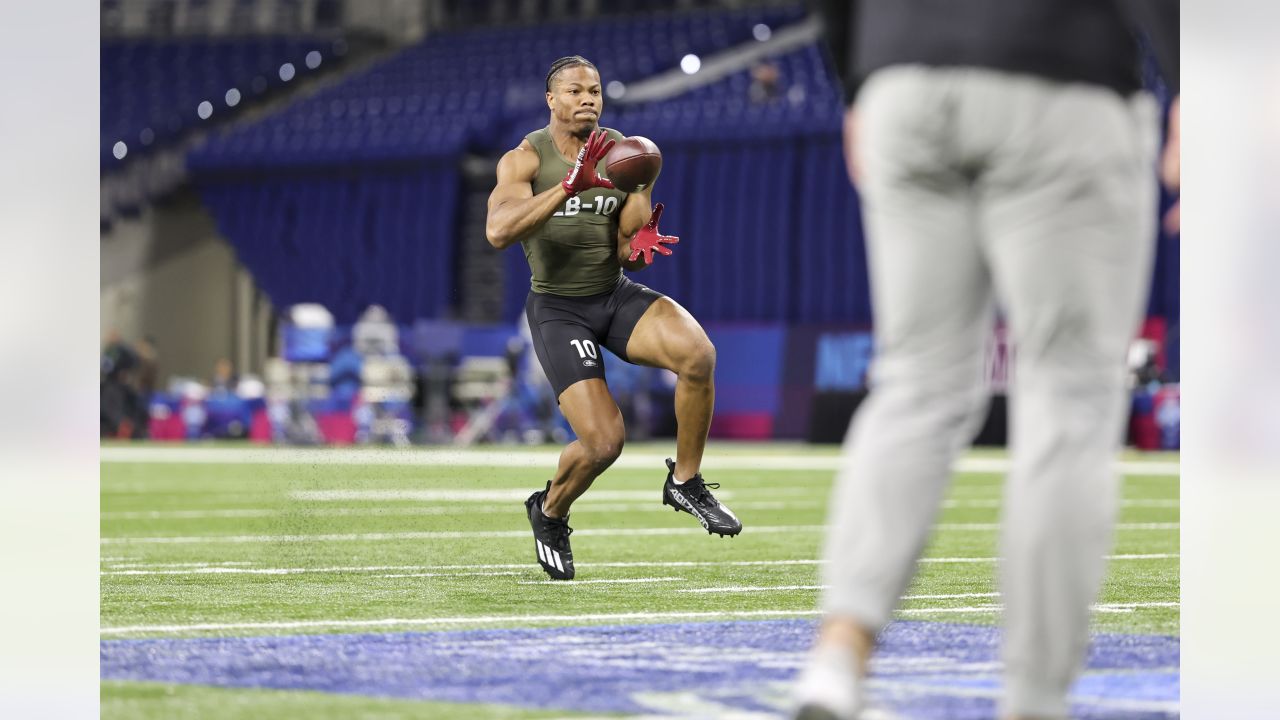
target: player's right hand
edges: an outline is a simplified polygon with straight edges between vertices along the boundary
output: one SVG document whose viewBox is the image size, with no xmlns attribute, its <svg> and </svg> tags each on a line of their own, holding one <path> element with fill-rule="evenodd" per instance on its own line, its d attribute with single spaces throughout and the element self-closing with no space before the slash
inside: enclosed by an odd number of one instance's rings
<svg viewBox="0 0 1280 720">
<path fill-rule="evenodd" d="M 603 130 L 598 130 L 590 135 L 587 142 L 580 151 L 573 167 L 561 183 L 570 198 L 594 187 L 613 189 L 614 185 L 610 180 L 597 176 L 596 165 L 614 147 L 615 141 L 607 139 L 607 133 Z"/>
</svg>

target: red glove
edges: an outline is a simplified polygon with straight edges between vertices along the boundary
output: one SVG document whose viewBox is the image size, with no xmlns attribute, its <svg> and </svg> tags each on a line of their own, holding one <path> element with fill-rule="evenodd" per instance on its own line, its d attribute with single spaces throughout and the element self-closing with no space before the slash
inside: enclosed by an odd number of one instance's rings
<svg viewBox="0 0 1280 720">
<path fill-rule="evenodd" d="M 679 244 L 679 237 L 661 235 L 657 228 L 659 220 L 664 208 L 663 204 L 659 201 L 654 207 L 650 220 L 633 238 L 631 242 L 632 251 L 628 260 L 634 262 L 643 251 L 645 265 L 652 264 L 652 255 L 654 251 L 667 256 L 672 255 L 672 250 L 661 244 Z"/>
<path fill-rule="evenodd" d="M 607 139 L 607 133 L 602 129 L 590 135 L 587 142 L 580 151 L 573 167 L 562 182 L 562 185 L 570 197 L 595 187 L 613 189 L 614 185 L 610 180 L 597 176 L 596 165 L 614 147 L 615 141 Z"/>
</svg>

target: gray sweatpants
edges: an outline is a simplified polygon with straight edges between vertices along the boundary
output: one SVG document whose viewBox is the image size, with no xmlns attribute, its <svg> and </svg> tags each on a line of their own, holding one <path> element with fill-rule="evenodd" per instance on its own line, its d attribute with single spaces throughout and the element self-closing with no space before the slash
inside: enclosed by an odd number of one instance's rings
<svg viewBox="0 0 1280 720">
<path fill-rule="evenodd" d="M 860 184 L 867 234 L 877 349 L 870 396 L 850 429 L 833 497 L 826 551 L 824 610 L 878 630 L 888 623 L 900 595 L 906 590 L 949 481 L 953 461 L 974 435 L 985 413 L 984 351 L 997 299 L 1007 319 L 1015 355 L 1011 392 L 1012 469 L 1005 485 L 1000 570 L 1005 629 L 1003 653 L 1007 685 L 1003 712 L 1040 717 L 1066 717 L 1066 693 L 1078 672 L 1087 646 L 1090 606 L 1099 590 L 1116 514 L 1118 487 L 1112 466 L 1126 416 L 1125 357 L 1144 306 L 1151 264 L 1156 210 L 1155 157 L 1158 134 L 1156 103 L 1147 95 L 1125 98 L 1107 89 L 976 69 L 903 66 L 880 71 L 870 78 L 858 97 Z"/>
</svg>

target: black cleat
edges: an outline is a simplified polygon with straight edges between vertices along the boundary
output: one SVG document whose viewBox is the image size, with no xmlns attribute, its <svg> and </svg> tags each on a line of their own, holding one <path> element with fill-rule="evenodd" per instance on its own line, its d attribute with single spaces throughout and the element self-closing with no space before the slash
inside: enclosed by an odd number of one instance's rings
<svg viewBox="0 0 1280 720">
<path fill-rule="evenodd" d="M 569 539 L 572 530 L 568 525 L 567 518 L 561 519 L 547 517 L 542 510 L 542 502 L 552 483 L 548 482 L 546 489 L 533 493 L 525 502 L 528 517 L 533 531 L 538 562 L 552 580 L 571 580 L 574 576 L 574 568 Z"/>
<path fill-rule="evenodd" d="M 715 533 L 721 536 L 734 536 L 741 532 L 742 526 L 736 515 L 712 495 L 709 488 L 718 489 L 719 483 L 706 484 L 699 473 L 683 484 L 675 484 L 674 479 L 675 463 L 669 457 L 666 461 L 669 471 L 663 490 L 663 504 L 672 506 L 675 511 L 682 510 L 694 516 L 709 533 Z"/>
</svg>

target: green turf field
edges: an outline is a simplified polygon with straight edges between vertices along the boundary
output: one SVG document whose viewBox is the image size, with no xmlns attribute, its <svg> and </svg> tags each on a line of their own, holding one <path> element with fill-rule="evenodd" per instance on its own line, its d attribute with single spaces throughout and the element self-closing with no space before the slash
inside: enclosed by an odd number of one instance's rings
<svg viewBox="0 0 1280 720">
<path fill-rule="evenodd" d="M 709 448 L 704 475 L 723 484 L 717 495 L 743 519 L 744 533 L 733 539 L 709 536 L 688 516 L 659 504 L 667 445 L 629 445 L 622 459 L 575 506 L 571 520 L 577 581 L 551 584 L 537 566 L 521 499 L 544 484 L 554 462 L 555 448 L 501 448 L 433 456 L 419 451 L 283 451 L 228 447 L 191 450 L 106 446 L 101 478 L 101 620 L 103 639 L 442 630 L 812 616 L 818 596 L 818 553 L 836 449 L 788 445 L 724 445 Z M 1099 631 L 1177 635 L 1179 621 L 1177 455 L 1129 456 L 1114 550 L 1094 627 Z M 901 606 L 904 619 L 986 624 L 999 621 L 994 575 L 1001 478 L 995 471 L 1004 455 L 986 450 L 966 457 L 968 470 L 957 475 L 915 585 Z M 550 717 L 546 713 L 479 706 L 464 707 L 309 693 L 103 682 L 103 717 Z"/>
</svg>

